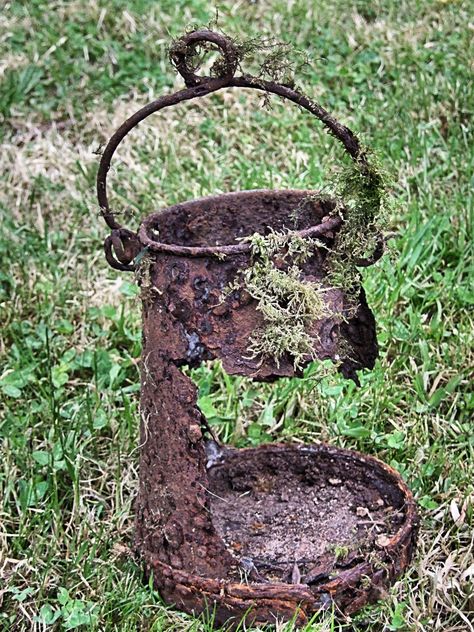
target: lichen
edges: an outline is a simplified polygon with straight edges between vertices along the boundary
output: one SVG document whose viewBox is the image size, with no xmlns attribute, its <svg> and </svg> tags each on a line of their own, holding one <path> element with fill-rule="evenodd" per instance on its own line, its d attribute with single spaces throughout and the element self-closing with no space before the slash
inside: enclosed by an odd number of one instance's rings
<svg viewBox="0 0 474 632">
<path fill-rule="evenodd" d="M 146 251 L 135 259 L 135 280 L 140 289 L 140 294 L 142 302 L 145 305 L 153 301 L 157 294 L 161 294 L 161 291 L 155 287 L 152 281 L 151 274 L 152 267 L 154 262 L 152 256 Z"/>
</svg>

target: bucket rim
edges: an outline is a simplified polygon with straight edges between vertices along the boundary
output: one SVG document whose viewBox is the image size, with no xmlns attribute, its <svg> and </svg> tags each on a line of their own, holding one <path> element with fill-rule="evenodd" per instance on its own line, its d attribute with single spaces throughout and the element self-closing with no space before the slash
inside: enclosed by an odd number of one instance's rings
<svg viewBox="0 0 474 632">
<path fill-rule="evenodd" d="M 194 257 L 219 256 L 230 256 L 248 253 L 251 251 L 251 244 L 247 242 L 242 242 L 238 244 L 229 244 L 209 246 L 184 246 L 176 244 L 167 244 L 152 237 L 151 232 L 156 224 L 165 212 L 171 212 L 186 206 L 191 207 L 206 203 L 237 198 L 245 203 L 245 199 L 263 196 L 276 198 L 291 195 L 297 195 L 303 202 L 305 198 L 317 200 L 319 195 L 321 201 L 333 202 L 336 209 L 336 200 L 316 190 L 282 189 L 277 190 L 271 189 L 251 189 L 210 195 L 172 205 L 149 215 L 143 220 L 138 230 L 138 237 L 142 246 L 152 252 L 163 253 L 180 256 Z M 323 220 L 308 228 L 301 230 L 287 231 L 301 238 L 319 238 L 337 230 L 343 225 L 343 220 L 340 214 L 328 215 Z"/>
</svg>

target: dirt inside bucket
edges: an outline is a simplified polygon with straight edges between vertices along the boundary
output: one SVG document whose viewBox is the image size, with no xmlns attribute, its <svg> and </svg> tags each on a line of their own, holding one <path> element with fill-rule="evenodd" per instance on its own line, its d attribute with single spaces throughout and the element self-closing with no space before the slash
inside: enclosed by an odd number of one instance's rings
<svg viewBox="0 0 474 632">
<path fill-rule="evenodd" d="M 403 501 L 397 489 L 386 480 L 382 472 L 375 472 L 360 457 L 335 458 L 334 454 L 321 450 L 301 452 L 295 449 L 288 452 L 262 452 L 249 450 L 210 469 L 210 498 L 213 523 L 229 549 L 241 562 L 243 579 L 313 585 L 324 582 L 382 550 L 404 521 Z"/>
</svg>

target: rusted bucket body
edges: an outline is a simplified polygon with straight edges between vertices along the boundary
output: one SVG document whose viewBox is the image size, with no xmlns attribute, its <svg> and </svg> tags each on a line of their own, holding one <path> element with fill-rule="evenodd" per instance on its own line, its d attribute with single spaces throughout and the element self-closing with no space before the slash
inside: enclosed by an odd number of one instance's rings
<svg viewBox="0 0 474 632">
<path fill-rule="evenodd" d="M 227 373 L 251 376 L 256 379 L 268 379 L 296 374 L 292 358 L 287 355 L 277 361 L 271 358 L 251 357 L 248 348 L 252 333 L 264 324 L 263 316 L 256 308 L 258 303 L 243 289 L 230 290 L 242 271 L 251 266 L 251 255 L 240 239 L 257 232 L 265 236 L 271 231 L 283 231 L 290 227 L 302 234 L 309 232 L 317 235 L 323 246 L 313 249 L 312 255 L 302 267 L 304 278 L 328 286 L 324 297 L 330 306 L 331 316 L 315 322 L 313 326 L 314 352 L 319 359 L 338 359 L 345 376 L 355 376 L 356 369 L 373 367 L 377 352 L 374 317 L 368 308 L 361 287 L 357 312 L 353 313 L 354 300 L 350 302 L 341 290 L 331 287 L 325 280 L 324 263 L 341 223 L 338 217 L 329 217 L 335 202 L 315 197 L 315 192 L 255 190 L 213 196 L 177 205 L 146 218 L 140 231 L 141 246 L 151 248 L 155 242 L 148 236 L 154 232 L 159 234 L 161 244 L 185 248 L 185 255 L 160 251 L 149 260 L 149 283 L 160 292 L 159 300 L 179 330 L 179 342 L 173 339 L 173 347 L 166 350 L 170 358 L 195 365 L 204 360 L 220 358 Z M 190 249 L 213 249 L 217 247 L 237 248 L 221 258 L 215 255 L 188 255 Z M 170 345 L 171 339 L 166 336 L 162 344 Z M 342 349 L 346 349 L 346 357 L 338 357 Z M 290 219 L 299 208 L 297 221 Z"/>
<path fill-rule="evenodd" d="M 210 612 L 216 623 L 234 625 L 245 615 L 248 621 L 262 623 L 294 618 L 301 624 L 315 611 L 335 606 L 348 614 L 377 599 L 409 563 L 416 532 L 416 513 L 412 495 L 397 473 L 376 459 L 325 445 L 306 446 L 270 445 L 240 451 L 221 446 L 209 435 L 209 426 L 198 406 L 198 388 L 179 368 L 219 358 L 228 374 L 246 375 L 261 382 L 301 374 L 289 353 L 278 359 L 251 355 L 248 350 L 251 335 L 265 324 L 257 300 L 236 281 L 252 263 L 252 252 L 245 236 L 289 231 L 313 239 L 311 253 L 301 265 L 301 277 L 325 288 L 324 299 L 330 308 L 325 316 L 312 322 L 310 333 L 315 345 L 305 364 L 314 357 L 338 362 L 343 375 L 356 379 L 356 370 L 373 367 L 377 354 L 375 323 L 361 287 L 350 297 L 327 281 L 326 261 L 344 221 L 335 211 L 336 203 L 309 191 L 248 191 L 224 194 L 178 204 L 147 217 L 135 234 L 121 227 L 109 207 L 106 192 L 106 178 L 112 155 L 124 136 L 147 115 L 180 101 L 200 97 L 224 87 L 254 87 L 287 97 L 321 118 L 356 160 L 361 156 L 355 137 L 315 104 L 285 86 L 235 76 L 230 43 L 213 32 L 190 33 L 182 46 L 198 41 L 215 42 L 233 68 L 217 78 L 200 78 L 188 70 L 185 58 L 175 64 L 189 86 L 183 91 L 160 99 L 130 118 L 114 135 L 104 152 L 98 178 L 99 203 L 112 232 L 104 244 L 108 261 L 119 270 L 136 270 L 143 304 L 143 334 L 141 403 L 140 479 L 136 510 L 136 547 L 157 588 L 168 602 L 190 613 Z"/>
<path fill-rule="evenodd" d="M 336 606 L 348 614 L 377 598 L 409 560 L 413 545 L 414 506 L 411 494 L 394 470 L 373 459 L 323 445 L 310 447 L 266 446 L 249 450 L 229 450 L 202 439 L 203 419 L 197 404 L 198 391 L 192 381 L 178 370 L 182 364 L 197 365 L 203 360 L 220 358 L 227 372 L 265 380 L 297 373 L 289 356 L 277 365 L 272 358 L 251 358 L 247 351 L 249 337 L 263 322 L 255 300 L 243 292 L 222 293 L 251 261 L 249 252 L 236 253 L 223 259 L 210 256 L 186 256 L 161 252 L 147 258 L 146 271 L 141 269 L 144 327 L 141 406 L 142 422 L 140 474 L 140 490 L 137 505 L 137 547 L 164 598 L 187 612 L 215 611 L 215 623 L 236 622 L 247 613 L 248 621 L 264 622 L 297 617 L 300 622 L 322 607 Z M 301 191 L 250 191 L 212 197 L 178 205 L 150 217 L 143 224 L 148 235 L 157 230 L 163 243 L 200 247 L 235 244 L 237 237 L 253 231 L 282 228 L 292 209 L 308 200 L 299 229 L 304 230 L 320 225 L 330 210 L 331 202 L 321 202 Z M 337 315 L 314 324 L 319 358 L 335 357 L 339 336 L 345 336 L 349 350 L 344 369 L 348 374 L 364 366 L 372 366 L 377 352 L 374 321 L 362 295 L 358 312 L 342 319 L 347 299 L 340 290 L 333 289 L 330 298 Z M 326 248 L 321 248 L 306 262 L 304 271 L 308 278 L 322 280 Z M 270 528 L 279 514 L 283 522 L 277 535 Z M 299 583 L 292 583 L 292 567 L 298 568 Z M 339 548 L 347 549 L 346 559 L 336 559 Z M 334 231 L 324 234 L 329 248 Z M 298 496 L 298 505 L 286 506 Z"/>
</svg>

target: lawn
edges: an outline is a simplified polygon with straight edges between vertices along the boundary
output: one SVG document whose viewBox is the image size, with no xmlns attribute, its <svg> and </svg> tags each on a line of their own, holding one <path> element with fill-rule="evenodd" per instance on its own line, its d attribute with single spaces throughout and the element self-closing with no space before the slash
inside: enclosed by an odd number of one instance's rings
<svg viewBox="0 0 474 632">
<path fill-rule="evenodd" d="M 157 593 L 145 583 L 130 549 L 137 478 L 139 360 L 141 340 L 140 311 L 133 275 L 115 272 L 105 264 L 101 243 L 107 234 L 95 201 L 94 183 L 101 147 L 121 121 L 150 100 L 183 86 L 167 61 L 167 45 L 188 28 L 215 20 L 215 7 L 203 0 L 71 0 L 3 2 L 0 15 L 0 301 L 1 305 L 0 370 L 2 458 L 0 464 L 0 629 L 11 631 L 69 630 L 113 631 L 210 630 L 210 625 L 165 607 Z M 418 549 L 412 568 L 380 603 L 347 620 L 330 615 L 316 618 L 306 630 L 464 632 L 474 630 L 474 400 L 469 382 L 473 367 L 473 90 L 474 26 L 467 2 L 453 0 L 259 1 L 219 2 L 219 28 L 240 38 L 272 34 L 307 52 L 312 60 L 296 79 L 306 92 L 361 135 L 395 177 L 390 255 L 364 273 L 364 283 L 378 323 L 380 357 L 373 371 L 362 374 L 360 389 L 324 368 L 310 367 L 304 381 L 291 379 L 266 386 L 226 375 L 217 363 L 192 370 L 200 388 L 200 405 L 222 440 L 242 447 L 272 440 L 328 442 L 374 454 L 399 470 L 416 495 L 422 517 Z M 164 112 L 143 123 L 122 145 L 110 176 L 114 207 L 124 211 L 129 228 L 161 206 L 215 192 L 255 188 L 321 188 L 343 160 L 342 151 L 313 118 L 275 98 L 267 108 L 256 93 L 229 91 Z"/>
</svg>

